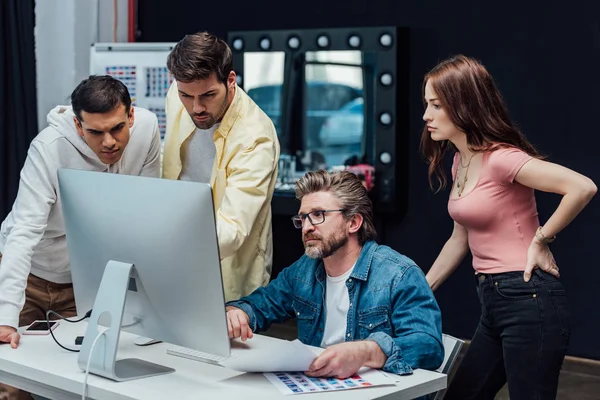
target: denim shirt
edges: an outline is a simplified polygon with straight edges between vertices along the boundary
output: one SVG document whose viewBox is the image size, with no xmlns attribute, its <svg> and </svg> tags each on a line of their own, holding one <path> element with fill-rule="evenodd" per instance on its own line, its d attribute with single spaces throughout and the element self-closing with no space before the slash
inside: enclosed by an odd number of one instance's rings
<svg viewBox="0 0 600 400">
<path fill-rule="evenodd" d="M 388 247 L 369 241 L 363 247 L 352 273 L 346 282 L 350 302 L 347 318 L 346 341 L 369 340 L 376 341 L 387 358 L 383 370 L 397 374 L 410 374 L 415 368 L 436 369 L 441 365 L 444 355 L 441 326 L 441 312 L 422 271 L 413 261 Z M 266 330 L 272 322 L 282 322 L 292 317 L 297 317 L 298 337 L 305 344 L 318 347 L 322 341 L 326 317 L 325 306 L 326 274 L 322 260 L 314 260 L 305 255 L 289 267 L 285 269 L 268 285 L 255 290 L 252 294 L 227 304 L 241 309 L 248 314 L 250 327 L 254 333 Z"/>
</svg>

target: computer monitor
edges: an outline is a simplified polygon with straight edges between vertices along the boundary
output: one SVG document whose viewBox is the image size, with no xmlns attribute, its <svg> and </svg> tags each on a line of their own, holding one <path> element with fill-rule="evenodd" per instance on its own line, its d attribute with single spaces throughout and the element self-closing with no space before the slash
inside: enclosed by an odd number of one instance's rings
<svg viewBox="0 0 600 400">
<path fill-rule="evenodd" d="M 77 312 L 81 316 L 93 308 L 79 358 L 79 365 L 84 371 L 91 356 L 89 372 L 119 381 L 171 372 L 170 368 L 136 359 L 116 360 L 120 329 L 129 332 L 223 357 L 230 356 L 230 343 L 227 330 L 224 296 L 211 188 L 208 184 L 68 169 L 59 169 L 58 177 Z M 99 335 L 100 325 L 109 327 L 104 335 Z M 95 348 L 91 345 L 98 338 Z"/>
</svg>

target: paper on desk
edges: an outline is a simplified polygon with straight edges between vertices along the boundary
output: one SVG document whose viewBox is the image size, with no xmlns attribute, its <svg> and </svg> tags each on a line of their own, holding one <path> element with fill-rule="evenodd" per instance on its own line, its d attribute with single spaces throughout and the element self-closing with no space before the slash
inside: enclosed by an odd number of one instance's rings
<svg viewBox="0 0 600 400">
<path fill-rule="evenodd" d="M 256 348 L 246 352 L 241 353 L 222 362 L 221 365 L 234 370 L 246 372 L 268 372 L 291 371 L 307 371 L 312 361 L 316 358 L 316 354 L 307 346 L 298 340 L 290 341 L 281 340 L 268 345 L 268 348 Z"/>
</svg>

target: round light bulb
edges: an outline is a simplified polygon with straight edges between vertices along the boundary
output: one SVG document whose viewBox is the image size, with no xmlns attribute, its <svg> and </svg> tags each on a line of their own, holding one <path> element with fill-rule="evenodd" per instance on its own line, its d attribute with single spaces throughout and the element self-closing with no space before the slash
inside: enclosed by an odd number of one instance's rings
<svg viewBox="0 0 600 400">
<path fill-rule="evenodd" d="M 233 41 L 233 48 L 236 50 L 241 50 L 243 47 L 243 40 L 238 38 Z"/>
<path fill-rule="evenodd" d="M 293 49 L 297 49 L 300 45 L 300 41 L 298 37 L 291 37 L 288 41 L 288 46 Z"/>
<path fill-rule="evenodd" d="M 380 115 L 380 122 L 385 125 L 389 125 L 391 123 L 392 119 L 391 115 L 389 113 L 385 112 Z"/>
<path fill-rule="evenodd" d="M 381 75 L 380 80 L 381 84 L 385 86 L 388 86 L 392 84 L 393 78 L 392 80 L 392 75 L 388 73 L 386 73 Z"/>
<path fill-rule="evenodd" d="M 241 86 L 243 82 L 243 78 L 240 74 L 236 75 L 236 82 L 238 86 Z"/>
<path fill-rule="evenodd" d="M 382 152 L 380 156 L 380 161 L 384 164 L 388 164 L 391 162 L 392 158 L 391 154 L 387 152 Z"/>
<path fill-rule="evenodd" d="M 323 35 L 323 36 L 318 37 L 317 42 L 318 46 L 323 47 L 327 47 L 329 44 L 329 39 L 328 37 Z"/>
<path fill-rule="evenodd" d="M 385 47 L 387 47 L 391 45 L 392 43 L 392 39 L 391 35 L 387 34 L 383 34 L 380 38 L 380 44 Z"/>
<path fill-rule="evenodd" d="M 359 47 L 361 43 L 361 40 L 359 36 L 354 35 L 349 38 L 348 42 L 351 47 Z"/>
<path fill-rule="evenodd" d="M 270 48 L 271 44 L 269 39 L 268 38 L 264 38 L 260 41 L 259 45 L 260 44 L 261 49 L 266 50 L 267 50 Z"/>
</svg>

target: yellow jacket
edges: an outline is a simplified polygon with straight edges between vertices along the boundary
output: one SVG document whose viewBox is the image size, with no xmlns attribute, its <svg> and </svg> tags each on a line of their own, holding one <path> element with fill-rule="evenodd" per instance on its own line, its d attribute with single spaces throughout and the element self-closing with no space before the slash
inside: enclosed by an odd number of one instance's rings
<svg viewBox="0 0 600 400">
<path fill-rule="evenodd" d="M 213 137 L 216 148 L 216 154 L 210 183 L 212 187 L 223 280 L 226 301 L 234 300 L 247 295 L 260 286 L 266 285 L 269 281 L 272 268 L 272 232 L 271 201 L 277 177 L 279 153 L 279 144 L 275 127 L 269 118 L 242 89 L 236 86 L 234 98 Z M 176 82 L 173 82 L 166 99 L 167 130 L 164 147 L 163 178 L 178 179 L 182 169 L 181 149 L 183 144 L 197 128 L 179 99 Z"/>
</svg>

